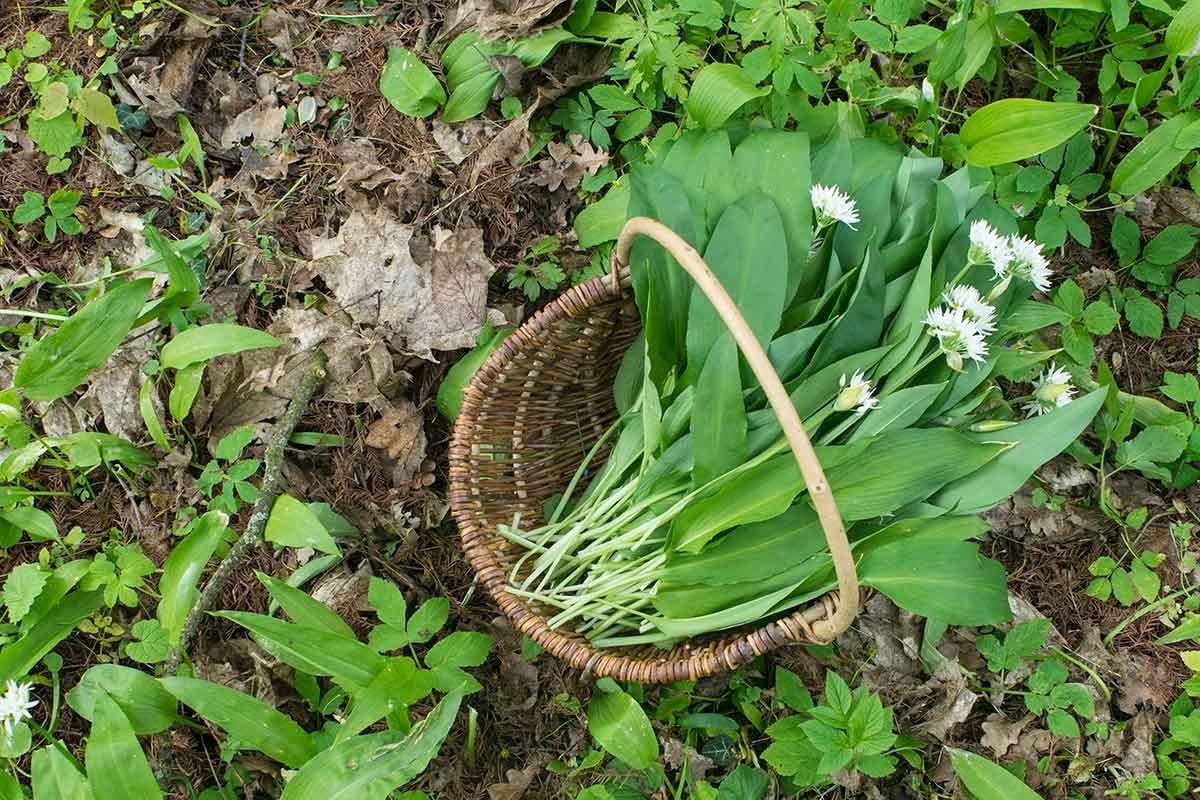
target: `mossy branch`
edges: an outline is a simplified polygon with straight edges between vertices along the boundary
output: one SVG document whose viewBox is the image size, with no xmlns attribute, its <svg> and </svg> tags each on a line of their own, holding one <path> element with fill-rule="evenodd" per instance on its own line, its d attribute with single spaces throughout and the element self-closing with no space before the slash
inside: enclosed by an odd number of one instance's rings
<svg viewBox="0 0 1200 800">
<path fill-rule="evenodd" d="M 263 541 L 265 527 L 275 500 L 281 492 L 281 472 L 285 448 L 300 418 L 310 403 L 314 393 L 326 376 L 327 355 L 318 349 L 306 368 L 301 380 L 283 415 L 272 429 L 265 453 L 265 469 L 259 495 L 255 503 L 245 531 L 235 543 L 211 577 L 185 620 L 179 643 L 172 651 L 165 665 L 165 674 L 173 675 L 195 639 L 204 616 L 213 606 L 230 579 L 240 568 L 245 560 Z"/>
</svg>

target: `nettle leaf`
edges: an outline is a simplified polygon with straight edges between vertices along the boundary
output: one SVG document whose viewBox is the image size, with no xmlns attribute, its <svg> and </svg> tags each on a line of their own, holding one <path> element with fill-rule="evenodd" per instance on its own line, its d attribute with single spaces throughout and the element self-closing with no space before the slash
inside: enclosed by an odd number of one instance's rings
<svg viewBox="0 0 1200 800">
<path fill-rule="evenodd" d="M 1162 337 L 1164 320 L 1162 309 L 1153 301 L 1139 294 L 1126 300 L 1124 308 L 1124 313 L 1129 325 L 1130 330 L 1137 335 L 1157 340 Z"/>
<path fill-rule="evenodd" d="M 1143 465 L 1154 463 L 1162 464 L 1174 462 L 1181 456 L 1186 445 L 1186 438 L 1178 428 L 1159 425 L 1153 425 L 1145 428 L 1132 439 L 1120 444 L 1117 451 L 1117 460 L 1122 465 L 1137 468 Z"/>
<path fill-rule="evenodd" d="M 1126 266 L 1131 265 L 1138 259 L 1141 248 L 1140 232 L 1137 224 L 1131 217 L 1124 215 L 1114 216 L 1110 237 L 1111 245 L 1118 255 L 1120 266 Z"/>
<path fill-rule="evenodd" d="M 1166 227 L 1146 245 L 1143 258 L 1152 263 L 1160 265 L 1172 265 L 1187 257 L 1192 251 L 1200 234 L 1200 228 L 1185 224 L 1174 224 Z"/>
<path fill-rule="evenodd" d="M 1200 382 L 1195 374 L 1190 373 L 1186 374 L 1177 373 L 1168 370 L 1163 375 L 1164 385 L 1159 387 L 1163 394 L 1179 403 L 1187 404 L 1200 401 Z"/>
<path fill-rule="evenodd" d="M 1067 141 L 1086 126 L 1098 110 L 1097 106 L 1077 103 L 1051 102 L 1020 98 L 1010 98 L 991 103 L 973 113 L 962 126 L 960 134 L 963 143 L 967 148 L 968 163 L 984 167 L 1014 162 L 1040 154 Z"/>
<path fill-rule="evenodd" d="M 424 63 L 411 51 L 401 47 L 389 47 L 388 57 L 379 79 L 379 90 L 394 108 L 407 115 L 420 118 L 428 117 L 446 102 L 446 94 L 438 80 Z"/>
<path fill-rule="evenodd" d="M 49 579 L 50 572 L 35 561 L 18 565 L 10 570 L 3 584 L 3 600 L 10 623 L 20 622 L 30 610 Z"/>
<path fill-rule="evenodd" d="M 1091 334 L 1104 336 L 1111 333 L 1120 320 L 1120 314 L 1105 300 L 1090 303 L 1084 310 L 1083 319 L 1084 325 Z"/>
</svg>

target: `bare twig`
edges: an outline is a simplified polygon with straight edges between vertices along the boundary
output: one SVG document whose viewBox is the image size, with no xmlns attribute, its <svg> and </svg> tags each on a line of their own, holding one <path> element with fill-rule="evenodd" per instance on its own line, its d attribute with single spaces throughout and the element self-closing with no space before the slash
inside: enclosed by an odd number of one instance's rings
<svg viewBox="0 0 1200 800">
<path fill-rule="evenodd" d="M 275 500 L 281 492 L 281 471 L 284 449 L 302 414 L 308 406 L 315 391 L 326 375 L 327 356 L 319 349 L 313 356 L 306 369 L 299 385 L 282 416 L 273 428 L 265 453 L 265 470 L 259 496 L 254 505 L 246 530 L 233 546 L 211 577 L 185 621 L 179 643 L 172 651 L 165 665 L 165 674 L 173 675 L 196 637 L 203 617 L 248 556 L 257 548 L 263 539 L 264 530 Z"/>
</svg>

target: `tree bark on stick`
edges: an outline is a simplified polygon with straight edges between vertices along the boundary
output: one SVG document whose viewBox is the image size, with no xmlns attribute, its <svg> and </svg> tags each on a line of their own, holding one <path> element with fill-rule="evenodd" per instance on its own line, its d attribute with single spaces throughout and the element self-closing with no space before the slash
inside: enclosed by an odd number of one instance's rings
<svg viewBox="0 0 1200 800">
<path fill-rule="evenodd" d="M 171 652 L 165 666 L 165 674 L 174 675 L 195 639 L 204 616 L 213 606 L 230 579 L 239 569 L 244 561 L 262 542 L 266 524 L 275 501 L 281 492 L 281 471 L 285 448 L 300 418 L 310 403 L 314 393 L 326 376 L 327 355 L 318 349 L 313 355 L 287 408 L 272 430 L 266 449 L 264 477 L 245 532 L 235 543 L 211 577 L 185 620 L 179 643 Z"/>
</svg>

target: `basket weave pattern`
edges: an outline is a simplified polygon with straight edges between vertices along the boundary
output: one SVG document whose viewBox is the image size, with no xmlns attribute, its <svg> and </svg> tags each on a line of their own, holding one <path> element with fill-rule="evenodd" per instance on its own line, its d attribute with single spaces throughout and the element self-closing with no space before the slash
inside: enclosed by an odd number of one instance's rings
<svg viewBox="0 0 1200 800">
<path fill-rule="evenodd" d="M 687 641 L 668 651 L 652 646 L 596 648 L 566 626 L 551 630 L 544 619 L 555 612 L 506 592 L 511 569 L 525 551 L 496 533 L 498 524 L 511 524 L 517 513 L 525 530 L 541 524 L 543 501 L 564 489 L 588 450 L 616 419 L 612 386 L 623 355 L 641 328 L 626 272 L 617 287 L 610 278 L 597 278 L 572 289 L 539 312 L 505 340 L 478 371 L 465 391 L 450 450 L 451 507 L 466 555 L 485 588 L 516 627 L 556 657 L 597 676 L 652 683 L 698 678 L 733 669 L 768 651 L 787 644 L 818 641 L 810 625 L 833 615 L 836 602 L 829 596 L 782 619 Z M 605 453 L 600 453 L 594 464 L 602 465 Z"/>
</svg>

